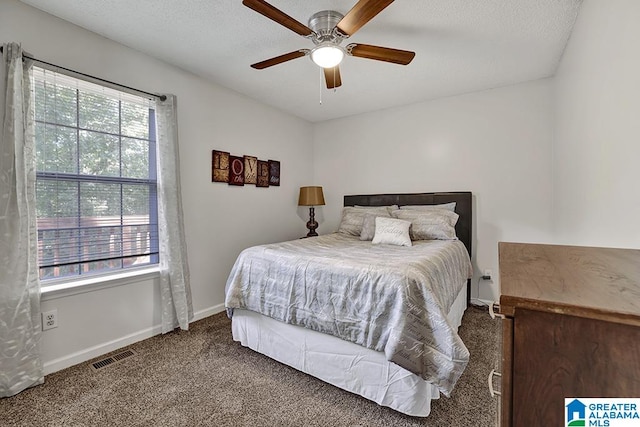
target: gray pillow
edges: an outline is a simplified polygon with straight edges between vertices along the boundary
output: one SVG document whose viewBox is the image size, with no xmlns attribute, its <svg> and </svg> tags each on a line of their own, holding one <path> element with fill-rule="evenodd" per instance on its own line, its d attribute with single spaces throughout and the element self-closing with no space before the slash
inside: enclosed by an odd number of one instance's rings
<svg viewBox="0 0 640 427">
<path fill-rule="evenodd" d="M 367 241 L 371 241 L 375 235 L 376 221 L 375 223 L 376 218 L 381 217 L 388 217 L 388 215 L 379 215 L 368 213 L 363 218 L 362 230 L 360 236 L 360 240 Z"/>
<path fill-rule="evenodd" d="M 412 240 L 457 240 L 455 228 L 459 215 L 453 212 L 443 209 L 432 209 L 423 211 L 413 210 L 398 210 L 393 213 L 393 217 L 411 222 L 410 236 Z"/>
<path fill-rule="evenodd" d="M 364 218 L 368 214 L 372 214 L 376 216 L 390 217 L 391 216 L 387 207 L 369 207 L 365 208 L 359 207 L 345 207 L 343 208 L 341 221 L 338 230 L 339 233 L 355 236 L 361 236 Z"/>
</svg>

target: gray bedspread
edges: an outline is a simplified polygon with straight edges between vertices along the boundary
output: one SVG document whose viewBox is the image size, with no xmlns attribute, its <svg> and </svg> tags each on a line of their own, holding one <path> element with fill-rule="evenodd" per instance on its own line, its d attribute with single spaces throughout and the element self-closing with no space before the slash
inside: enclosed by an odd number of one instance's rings
<svg viewBox="0 0 640 427">
<path fill-rule="evenodd" d="M 437 386 L 442 393 L 448 396 L 465 368 L 469 358 L 469 353 L 457 332 L 447 321 L 447 314 L 456 297 L 472 274 L 472 266 L 465 246 L 459 241 L 416 241 L 412 247 L 376 245 L 355 237 L 335 233 L 318 237 L 252 247 L 245 250 L 239 255 L 227 281 L 225 304 L 231 316 L 234 308 L 248 309 L 287 323 L 301 326 L 320 332 L 330 334 L 374 350 L 384 352 L 387 359 L 418 375 Z"/>
</svg>

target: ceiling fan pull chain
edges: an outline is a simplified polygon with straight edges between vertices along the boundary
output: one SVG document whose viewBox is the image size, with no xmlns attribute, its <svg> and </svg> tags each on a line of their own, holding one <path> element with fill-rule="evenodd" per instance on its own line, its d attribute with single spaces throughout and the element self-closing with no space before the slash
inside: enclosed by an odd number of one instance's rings
<svg viewBox="0 0 640 427">
<path fill-rule="evenodd" d="M 323 75 L 323 71 L 325 71 L 321 68 L 319 68 L 320 77 L 319 84 L 319 104 L 322 105 L 322 93 Z"/>
</svg>

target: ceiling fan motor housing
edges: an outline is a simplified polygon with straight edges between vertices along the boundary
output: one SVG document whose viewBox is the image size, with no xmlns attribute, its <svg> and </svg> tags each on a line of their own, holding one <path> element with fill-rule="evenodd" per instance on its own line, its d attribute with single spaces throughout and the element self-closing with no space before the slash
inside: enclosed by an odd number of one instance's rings
<svg viewBox="0 0 640 427">
<path fill-rule="evenodd" d="M 308 22 L 308 26 L 312 29 L 315 34 L 312 37 L 313 42 L 317 44 L 329 42 L 339 44 L 345 37 L 335 29 L 337 25 L 344 16 L 338 12 L 330 10 L 326 10 L 315 13 L 311 16 Z"/>
</svg>

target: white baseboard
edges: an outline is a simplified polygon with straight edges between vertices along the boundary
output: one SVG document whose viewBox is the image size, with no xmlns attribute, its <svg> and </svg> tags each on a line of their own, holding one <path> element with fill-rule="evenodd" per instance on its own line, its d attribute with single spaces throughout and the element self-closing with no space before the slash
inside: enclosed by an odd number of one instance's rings
<svg viewBox="0 0 640 427">
<path fill-rule="evenodd" d="M 157 325 L 149 328 L 103 343 L 97 345 L 44 363 L 44 374 L 47 375 L 72 366 L 77 364 L 82 363 L 110 352 L 156 335 L 161 334 L 161 325 Z"/>
<path fill-rule="evenodd" d="M 217 314 L 223 311 L 225 311 L 225 307 L 224 304 L 219 304 L 196 312 L 195 311 L 193 321 L 197 321 L 215 314 Z"/>
<path fill-rule="evenodd" d="M 91 347 L 44 363 L 44 374 L 47 375 L 72 366 L 92 359 L 151 337 L 161 334 L 161 325 L 153 325 L 155 326 Z M 193 321 L 199 320 L 221 312 L 225 310 L 224 304 L 219 304 L 196 312 L 195 311 Z"/>
</svg>

